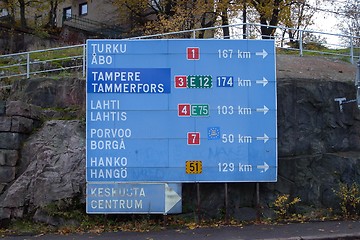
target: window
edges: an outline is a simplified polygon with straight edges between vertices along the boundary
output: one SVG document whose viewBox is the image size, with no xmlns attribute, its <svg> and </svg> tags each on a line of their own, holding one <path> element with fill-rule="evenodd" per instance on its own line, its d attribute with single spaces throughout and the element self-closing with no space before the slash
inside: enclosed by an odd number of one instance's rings
<svg viewBox="0 0 360 240">
<path fill-rule="evenodd" d="M 7 10 L 8 9 L 0 9 L 0 17 L 8 16 L 9 14 Z"/>
<path fill-rule="evenodd" d="M 63 16 L 64 20 L 70 19 L 72 16 L 72 11 L 71 7 L 67 7 L 69 8 L 64 8 L 63 12 Z"/>
<path fill-rule="evenodd" d="M 82 15 L 86 15 L 88 12 L 88 5 L 87 3 L 83 3 L 79 5 L 79 13 L 80 17 Z"/>
</svg>

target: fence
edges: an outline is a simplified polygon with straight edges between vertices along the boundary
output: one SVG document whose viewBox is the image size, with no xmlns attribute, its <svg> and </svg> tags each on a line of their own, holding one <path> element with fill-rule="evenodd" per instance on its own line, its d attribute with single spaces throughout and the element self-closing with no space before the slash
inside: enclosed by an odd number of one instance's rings
<svg viewBox="0 0 360 240">
<path fill-rule="evenodd" d="M 278 51 L 292 52 L 302 56 L 306 54 L 317 54 L 330 56 L 350 61 L 353 64 L 359 60 L 360 52 L 360 36 L 345 35 L 283 27 L 277 26 L 268 26 L 257 24 L 236 24 L 232 25 L 197 29 L 192 30 L 151 35 L 133 38 L 129 39 L 180 38 L 213 38 L 220 39 L 224 37 L 222 32 L 226 27 L 229 31 L 230 35 L 224 38 L 236 39 L 252 39 L 271 38 L 275 40 Z M 0 87 L 6 85 L 6 80 L 15 77 L 23 77 L 30 78 L 31 75 L 41 76 L 45 74 L 47 75 L 53 72 L 75 72 L 80 73 L 82 77 L 85 77 L 86 64 L 85 53 L 85 44 L 40 50 L 4 55 L 0 55 Z M 275 32 L 274 36 L 262 36 L 260 29 L 262 27 L 271 28 Z M 326 43 L 324 39 L 332 39 Z"/>
<path fill-rule="evenodd" d="M 85 72 L 85 44 L 77 45 L 62 47 L 19 53 L 4 55 L 0 56 L 0 80 L 5 78 L 22 77 L 30 78 L 30 75 L 46 74 L 52 72 L 68 71 L 74 69 L 78 70 L 81 69 L 84 74 Z"/>
<path fill-rule="evenodd" d="M 117 26 L 112 26 L 96 21 L 87 18 L 83 18 L 75 15 L 72 15 L 68 16 L 63 16 L 63 25 L 66 25 L 74 28 L 83 30 L 92 33 L 96 36 L 100 36 L 106 38 L 114 38 L 119 37 L 123 33 L 122 29 Z"/>
</svg>

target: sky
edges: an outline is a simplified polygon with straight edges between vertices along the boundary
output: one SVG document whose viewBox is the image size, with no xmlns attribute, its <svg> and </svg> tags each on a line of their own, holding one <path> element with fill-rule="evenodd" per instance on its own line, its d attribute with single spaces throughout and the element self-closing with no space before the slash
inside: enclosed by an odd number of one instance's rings
<svg viewBox="0 0 360 240">
<path fill-rule="evenodd" d="M 329 4 L 322 4 L 318 6 L 314 5 L 316 0 L 309 0 L 311 5 L 320 9 L 315 14 L 313 18 L 314 24 L 314 25 L 309 26 L 305 29 L 315 31 L 328 33 L 333 34 L 341 34 L 341 30 L 340 32 L 338 25 L 341 21 L 336 17 L 334 13 L 327 12 L 326 10 L 333 11 L 333 6 Z M 331 35 L 326 35 L 322 34 L 321 37 L 322 38 L 326 37 L 326 42 L 329 44 L 328 47 L 338 48 L 339 46 L 337 45 L 342 45 L 341 40 L 339 37 Z M 241 23 L 241 17 L 239 19 L 235 19 L 233 23 Z M 335 0 L 340 3 L 346 0 Z M 348 46 L 343 46 L 346 47 Z"/>
<path fill-rule="evenodd" d="M 339 22 L 339 21 L 335 16 L 328 14 L 319 13 L 315 14 L 314 19 L 315 24 L 314 25 L 309 27 L 309 30 L 313 30 L 323 32 L 335 34 L 341 34 L 341 32 L 337 26 Z M 326 35 L 327 43 L 330 44 L 339 44 L 339 37 L 334 36 L 330 35 Z"/>
<path fill-rule="evenodd" d="M 338 26 L 339 23 L 340 25 L 340 20 L 336 17 L 334 13 L 329 13 L 325 11 L 317 11 L 314 16 L 313 21 L 314 19 L 314 25 L 311 26 L 307 29 L 318 31 L 335 34 L 341 34 L 341 32 Z M 334 45 L 340 44 L 340 38 L 335 36 L 327 35 L 327 39 L 326 39 L 328 44 L 336 44 Z M 333 6 L 332 6 L 328 4 L 321 4 L 321 5 L 317 7 L 323 10 L 333 10 Z M 310 0 L 311 3 L 314 4 L 315 0 Z M 343 0 L 338 0 L 339 3 Z"/>
<path fill-rule="evenodd" d="M 314 26 L 312 26 L 310 27 L 314 30 L 320 30 L 331 33 L 340 33 L 337 26 L 336 26 L 339 22 L 339 20 L 333 15 L 335 14 L 328 14 L 321 12 L 317 12 L 314 16 L 314 22 L 315 22 Z"/>
</svg>

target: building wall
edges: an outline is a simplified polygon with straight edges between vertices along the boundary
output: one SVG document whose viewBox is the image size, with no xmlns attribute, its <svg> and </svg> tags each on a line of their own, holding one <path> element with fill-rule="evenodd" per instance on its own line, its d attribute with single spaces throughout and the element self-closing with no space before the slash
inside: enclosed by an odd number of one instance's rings
<svg viewBox="0 0 360 240">
<path fill-rule="evenodd" d="M 56 21 L 57 27 L 62 27 L 63 23 L 64 12 L 67 8 L 71 11 L 71 15 L 77 17 L 84 18 L 103 23 L 110 25 L 116 24 L 118 22 L 117 19 L 119 18 L 117 8 L 112 4 L 110 0 L 65 0 L 65 1 L 58 3 L 57 12 L 57 16 Z M 37 25 L 39 26 L 43 25 L 47 23 L 49 19 L 50 5 L 47 6 L 48 3 L 33 3 L 33 5 L 26 7 L 26 18 L 28 26 L 33 27 Z M 11 10 L 6 8 L 6 6 L 0 1 L 0 18 L 5 16 L 11 12 Z M 16 21 L 20 21 L 20 12 L 17 7 L 15 10 L 15 17 Z M 80 11 L 82 10 L 87 10 L 84 12 Z"/>
<path fill-rule="evenodd" d="M 71 14 L 75 17 L 83 18 L 102 23 L 109 25 L 113 25 L 117 23 L 118 16 L 118 12 L 116 7 L 108 0 L 65 0 L 64 3 L 59 4 L 57 15 L 57 26 L 62 27 L 63 22 L 63 18 L 66 14 L 66 11 L 71 8 Z M 86 13 L 81 11 L 87 9 Z"/>
</svg>

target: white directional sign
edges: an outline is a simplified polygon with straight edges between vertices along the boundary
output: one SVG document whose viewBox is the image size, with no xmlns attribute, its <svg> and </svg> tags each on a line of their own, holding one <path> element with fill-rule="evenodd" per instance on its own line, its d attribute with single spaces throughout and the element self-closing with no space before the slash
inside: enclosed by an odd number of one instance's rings
<svg viewBox="0 0 360 240">
<path fill-rule="evenodd" d="M 182 206 L 181 199 L 181 184 L 148 183 L 87 183 L 86 205 L 87 213 L 96 213 L 94 214 L 102 213 L 106 214 L 115 213 L 156 213 L 160 214 L 181 213 Z"/>
<path fill-rule="evenodd" d="M 177 205 L 182 205 L 178 203 L 181 203 L 181 184 L 165 184 L 165 212 L 163 213 L 175 213 L 176 210 L 175 207 Z M 176 213 L 180 213 L 181 211 L 177 212 Z"/>
</svg>

